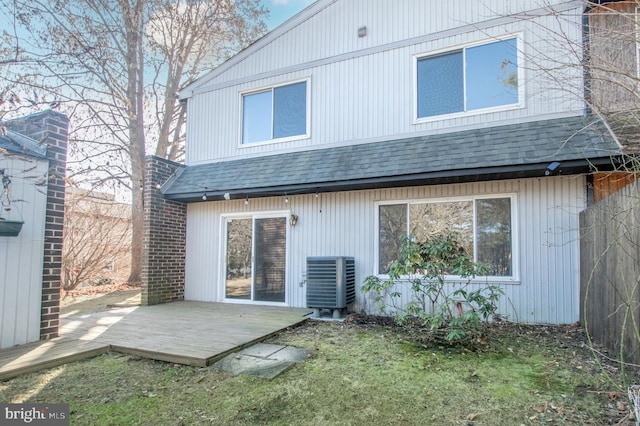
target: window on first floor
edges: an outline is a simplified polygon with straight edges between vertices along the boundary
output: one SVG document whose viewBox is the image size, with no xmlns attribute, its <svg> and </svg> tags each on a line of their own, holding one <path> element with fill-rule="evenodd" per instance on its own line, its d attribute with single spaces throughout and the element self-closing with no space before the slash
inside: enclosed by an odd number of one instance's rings
<svg viewBox="0 0 640 426">
<path fill-rule="evenodd" d="M 517 38 L 513 37 L 506 39 L 417 58 L 417 119 L 515 104 L 519 104 Z"/>
<path fill-rule="evenodd" d="M 247 144 L 308 135 L 307 96 L 307 81 L 292 83 L 242 95 L 242 144 Z"/>
<path fill-rule="evenodd" d="M 471 254 L 476 262 L 483 262 L 489 266 L 489 276 L 500 277 L 514 277 L 514 249 L 512 204 L 513 196 L 504 197 L 405 202 L 379 205 L 378 218 L 378 273 L 386 275 L 392 262 L 400 259 L 402 245 L 406 238 L 411 236 L 421 243 L 433 235 L 445 232 L 454 231 L 458 234 L 460 242 L 466 253 Z"/>
</svg>

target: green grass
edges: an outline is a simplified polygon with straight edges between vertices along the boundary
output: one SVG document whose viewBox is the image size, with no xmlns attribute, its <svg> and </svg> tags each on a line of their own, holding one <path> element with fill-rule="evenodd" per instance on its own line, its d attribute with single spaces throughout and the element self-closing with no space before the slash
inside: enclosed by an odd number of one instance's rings
<svg viewBox="0 0 640 426">
<path fill-rule="evenodd" d="M 611 383 L 582 346 L 580 334 L 548 335 L 533 327 L 523 328 L 510 327 L 493 332 L 485 349 L 478 352 L 421 346 L 413 333 L 378 326 L 311 322 L 277 335 L 270 342 L 317 350 L 314 356 L 271 381 L 252 377 L 232 377 L 212 369 L 182 366 L 115 354 L 110 354 L 0 383 L 0 402 L 57 402 L 70 404 L 72 425 L 169 425 L 192 424 L 240 425 L 268 424 L 281 425 L 441 425 L 614 424 L 627 414 L 612 408 Z"/>
</svg>

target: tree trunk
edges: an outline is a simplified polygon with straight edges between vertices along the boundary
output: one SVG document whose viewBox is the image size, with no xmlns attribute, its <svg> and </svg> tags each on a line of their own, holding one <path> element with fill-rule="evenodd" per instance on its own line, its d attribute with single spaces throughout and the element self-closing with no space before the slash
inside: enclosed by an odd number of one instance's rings
<svg viewBox="0 0 640 426">
<path fill-rule="evenodd" d="M 132 242 L 131 247 L 132 253 L 131 272 L 128 280 L 128 284 L 136 284 L 141 282 L 141 276 L 143 252 L 144 210 L 143 195 L 145 168 L 144 98 L 144 66 L 143 35 L 144 31 L 143 10 L 144 0 L 139 0 L 128 7 L 136 9 L 125 15 L 127 38 L 127 48 L 129 61 L 127 93 L 130 104 L 128 114 L 129 124 L 132 189 Z"/>
<path fill-rule="evenodd" d="M 144 152 L 142 152 L 142 161 L 140 165 L 134 166 L 135 163 L 140 162 L 140 160 L 137 161 L 132 158 L 132 175 L 133 179 L 132 192 L 132 230 L 131 253 L 131 271 L 128 280 L 128 284 L 136 284 L 141 282 L 141 275 L 143 252 L 143 239 L 144 221 L 143 200 L 144 170 Z M 132 148 L 132 156 L 140 157 L 135 155 Z"/>
</svg>

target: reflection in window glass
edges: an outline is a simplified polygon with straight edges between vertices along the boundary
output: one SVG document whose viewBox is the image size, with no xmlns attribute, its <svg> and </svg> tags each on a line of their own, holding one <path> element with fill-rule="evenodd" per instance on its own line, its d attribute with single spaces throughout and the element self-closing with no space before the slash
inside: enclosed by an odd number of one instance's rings
<svg viewBox="0 0 640 426">
<path fill-rule="evenodd" d="M 467 254 L 473 256 L 473 201 L 460 201 L 458 202 L 445 202 L 418 204 L 412 204 L 410 207 L 410 233 L 416 237 L 417 241 L 422 242 L 436 235 L 446 233 L 453 231 L 457 233 L 459 237 L 459 242 L 465 250 Z"/>
<path fill-rule="evenodd" d="M 306 81 L 300 83 L 274 88 L 274 139 L 306 134 Z"/>
<path fill-rule="evenodd" d="M 417 64 L 417 112 L 418 118 L 469 111 L 506 105 L 513 105 L 519 103 L 518 76 L 517 37 L 497 41 L 452 52 L 418 59 Z"/>
<path fill-rule="evenodd" d="M 380 205 L 379 210 L 379 255 L 378 274 L 388 274 L 390 264 L 394 261 L 400 260 L 402 243 L 408 235 L 413 235 L 418 242 L 423 242 L 436 235 L 455 231 L 459 237 L 459 242 L 467 254 L 471 255 L 476 262 L 482 262 L 489 265 L 489 276 L 502 277 L 513 276 L 513 266 L 512 210 L 510 197 L 437 202 L 406 203 L 391 205 Z"/>
<path fill-rule="evenodd" d="M 418 63 L 418 117 L 424 117 L 452 113 L 464 110 L 463 55 L 461 51 L 454 53 L 421 59 Z"/>
<path fill-rule="evenodd" d="M 491 268 L 489 274 L 495 276 L 508 276 L 512 275 L 512 244 L 511 221 L 511 206 L 510 199 L 504 198 L 498 198 L 496 199 L 480 199 L 476 201 L 477 219 L 477 239 L 478 261 L 488 264 Z"/>
<path fill-rule="evenodd" d="M 389 273 L 389 266 L 393 261 L 400 260 L 402 244 L 407 234 L 407 204 L 399 205 L 381 205 L 379 208 L 379 263 L 378 267 L 379 273 Z"/>
<path fill-rule="evenodd" d="M 251 266 L 252 250 L 252 242 L 253 226 L 252 219 L 236 219 L 227 221 L 227 243 L 225 297 L 236 299 L 251 299 L 252 265 Z"/>
<path fill-rule="evenodd" d="M 243 144 L 268 141 L 270 140 L 303 135 L 307 134 L 307 82 L 301 82 L 277 87 L 262 92 L 242 95 L 243 109 L 242 140 Z"/>
<path fill-rule="evenodd" d="M 466 49 L 466 95 L 467 99 L 466 110 L 472 110 L 518 103 L 518 84 L 516 47 L 516 38 Z"/>
<path fill-rule="evenodd" d="M 263 141 L 271 139 L 271 127 L 272 91 L 267 91 L 243 96 L 243 143 L 249 143 Z"/>
</svg>

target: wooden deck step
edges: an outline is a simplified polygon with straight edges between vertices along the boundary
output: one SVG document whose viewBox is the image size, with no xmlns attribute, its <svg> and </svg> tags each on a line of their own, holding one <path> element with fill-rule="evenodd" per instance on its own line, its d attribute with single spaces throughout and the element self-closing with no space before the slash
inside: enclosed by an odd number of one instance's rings
<svg viewBox="0 0 640 426">
<path fill-rule="evenodd" d="M 80 341 L 64 337 L 22 345 L 0 350 L 0 381 L 11 379 L 19 375 L 53 367 L 103 354 L 109 350 L 109 344 L 91 341 Z"/>
</svg>

